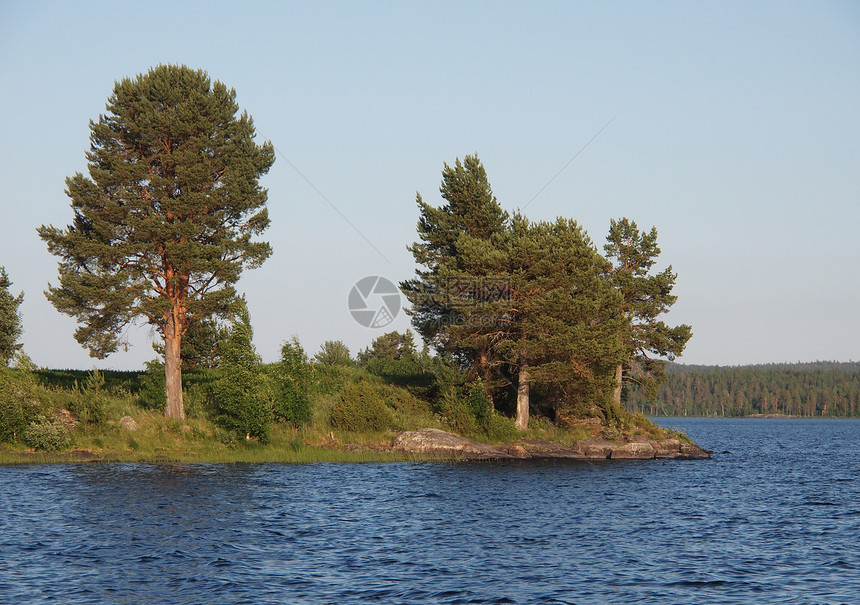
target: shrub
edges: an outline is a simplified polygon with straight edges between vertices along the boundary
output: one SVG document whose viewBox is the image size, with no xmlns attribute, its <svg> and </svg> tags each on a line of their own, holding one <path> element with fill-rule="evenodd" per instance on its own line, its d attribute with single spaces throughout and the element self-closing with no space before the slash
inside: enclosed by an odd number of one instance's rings
<svg viewBox="0 0 860 605">
<path fill-rule="evenodd" d="M 141 387 L 138 395 L 140 406 L 146 409 L 164 409 L 166 405 L 165 372 L 164 364 L 159 360 L 153 360 L 145 363 L 146 370 L 141 379 Z"/>
<path fill-rule="evenodd" d="M 247 308 L 243 299 L 236 307 L 232 324 L 222 344 L 222 366 L 214 371 L 216 378 L 205 386 L 215 422 L 227 431 L 242 437 L 255 437 L 265 444 L 269 440 L 271 424 L 274 418 L 268 378 L 262 370 L 261 362 L 252 344 L 253 333 Z"/>
<path fill-rule="evenodd" d="M 361 432 L 383 431 L 391 427 L 393 420 L 391 412 L 385 404 L 375 385 L 365 381 L 348 385 L 338 398 L 330 413 L 330 422 L 333 427 L 344 431 Z"/>
<path fill-rule="evenodd" d="M 84 426 L 91 424 L 101 424 L 106 418 L 107 393 L 103 389 L 105 382 L 104 376 L 95 368 L 87 377 L 81 390 L 75 393 L 74 397 L 70 398 L 68 402 L 69 410 Z"/>
<path fill-rule="evenodd" d="M 298 340 L 294 337 L 289 341 L 285 342 L 281 351 L 281 361 L 274 367 L 274 376 L 276 381 L 273 411 L 275 418 L 289 422 L 297 426 L 308 424 L 311 419 L 311 410 L 309 396 L 310 370 L 307 357 Z"/>
<path fill-rule="evenodd" d="M 478 428 L 478 424 L 468 400 L 461 397 L 459 392 L 455 389 L 450 389 L 442 398 L 438 403 L 439 413 L 443 420 L 447 424 L 454 430 L 462 434 L 470 434 L 476 432 Z"/>
<path fill-rule="evenodd" d="M 271 423 L 273 419 L 272 402 L 268 399 L 265 387 L 265 378 L 262 373 L 252 368 L 241 366 L 232 366 L 216 370 L 218 377 L 207 386 L 208 400 L 216 423 L 227 431 L 242 437 L 248 436 L 256 438 L 265 443 L 269 441 Z"/>
<path fill-rule="evenodd" d="M 334 366 L 341 365 L 350 366 L 354 364 L 347 346 L 341 341 L 327 341 L 322 344 L 320 351 L 314 357 L 317 363 Z"/>
<path fill-rule="evenodd" d="M 56 418 L 50 418 L 40 414 L 37 419 L 29 424 L 24 434 L 24 442 L 29 446 L 37 450 L 52 451 L 59 451 L 65 449 L 70 445 L 71 441 L 67 428 L 62 421 Z"/>
<path fill-rule="evenodd" d="M 519 436 L 519 432 L 516 427 L 513 419 L 501 415 L 493 412 L 487 416 L 482 428 L 489 440 L 493 441 L 508 442 L 515 441 Z"/>
<path fill-rule="evenodd" d="M 22 369 L 10 369 L 0 364 L 0 442 L 12 442 L 22 437 L 30 422 L 36 420 L 43 407 L 37 396 L 38 388 L 31 373 Z"/>
</svg>

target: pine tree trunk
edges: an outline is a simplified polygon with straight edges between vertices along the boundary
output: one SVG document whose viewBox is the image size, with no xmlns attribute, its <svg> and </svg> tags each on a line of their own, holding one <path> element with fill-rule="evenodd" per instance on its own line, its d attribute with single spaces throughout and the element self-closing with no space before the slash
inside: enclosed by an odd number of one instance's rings
<svg viewBox="0 0 860 605">
<path fill-rule="evenodd" d="M 518 430 L 525 430 L 528 428 L 529 414 L 529 379 L 528 366 L 524 364 L 520 367 L 517 394 L 517 403 L 515 425 Z"/>
<path fill-rule="evenodd" d="M 616 382 L 616 386 L 613 391 L 613 397 L 616 404 L 620 406 L 621 404 L 622 385 L 623 371 L 623 365 L 619 364 L 616 368 L 615 376 Z"/>
<path fill-rule="evenodd" d="M 166 396 L 167 400 L 165 412 L 165 417 L 177 419 L 184 419 L 184 414 L 181 369 L 181 329 L 176 319 L 175 310 L 171 315 L 164 334 L 165 344 L 164 350 L 165 354 L 165 374 Z"/>
</svg>

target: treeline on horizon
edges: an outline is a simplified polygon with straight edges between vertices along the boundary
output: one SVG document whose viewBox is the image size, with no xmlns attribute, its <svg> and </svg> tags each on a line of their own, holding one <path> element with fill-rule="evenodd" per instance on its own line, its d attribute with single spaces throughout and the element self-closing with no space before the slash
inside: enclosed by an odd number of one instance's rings
<svg viewBox="0 0 860 605">
<path fill-rule="evenodd" d="M 642 392 L 630 391 L 625 404 L 629 409 L 651 416 L 700 416 L 737 417 L 755 415 L 787 415 L 799 417 L 826 417 L 837 418 L 860 417 L 860 362 L 819 361 L 806 363 L 782 363 L 740 366 L 720 366 L 668 364 L 666 368 L 666 381 L 658 388 L 656 400 L 649 401 Z"/>
</svg>

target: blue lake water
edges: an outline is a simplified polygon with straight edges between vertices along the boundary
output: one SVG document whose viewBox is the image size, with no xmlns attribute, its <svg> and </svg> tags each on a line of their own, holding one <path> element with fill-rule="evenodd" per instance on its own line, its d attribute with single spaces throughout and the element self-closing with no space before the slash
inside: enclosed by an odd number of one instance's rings
<svg viewBox="0 0 860 605">
<path fill-rule="evenodd" d="M 648 461 L 539 464 L 435 464 L 191 465 L 106 464 L 0 467 L 0 603 L 392 603 L 860 603 L 860 421 L 661 419 L 662 424 L 684 428 L 697 443 L 716 452 L 711 461 Z"/>
</svg>

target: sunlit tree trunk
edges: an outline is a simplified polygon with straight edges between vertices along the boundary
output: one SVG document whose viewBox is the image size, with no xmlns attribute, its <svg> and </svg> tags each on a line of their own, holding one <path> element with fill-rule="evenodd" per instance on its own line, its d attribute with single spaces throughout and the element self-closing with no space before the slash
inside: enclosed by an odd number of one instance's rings
<svg viewBox="0 0 860 605">
<path fill-rule="evenodd" d="M 621 404 L 622 385 L 623 371 L 623 365 L 619 364 L 616 368 L 615 375 L 616 385 L 613 391 L 613 397 L 616 404 L 620 406 Z"/>
<path fill-rule="evenodd" d="M 517 403 L 515 425 L 518 430 L 525 430 L 528 428 L 529 414 L 529 373 L 527 364 L 521 364 L 519 371 L 519 376 L 517 392 Z"/>
<path fill-rule="evenodd" d="M 170 314 L 164 333 L 165 345 L 164 349 L 165 359 L 165 370 L 166 400 L 165 416 L 169 418 L 184 419 L 181 366 L 181 322 L 178 317 L 178 312 L 174 309 Z"/>
</svg>

